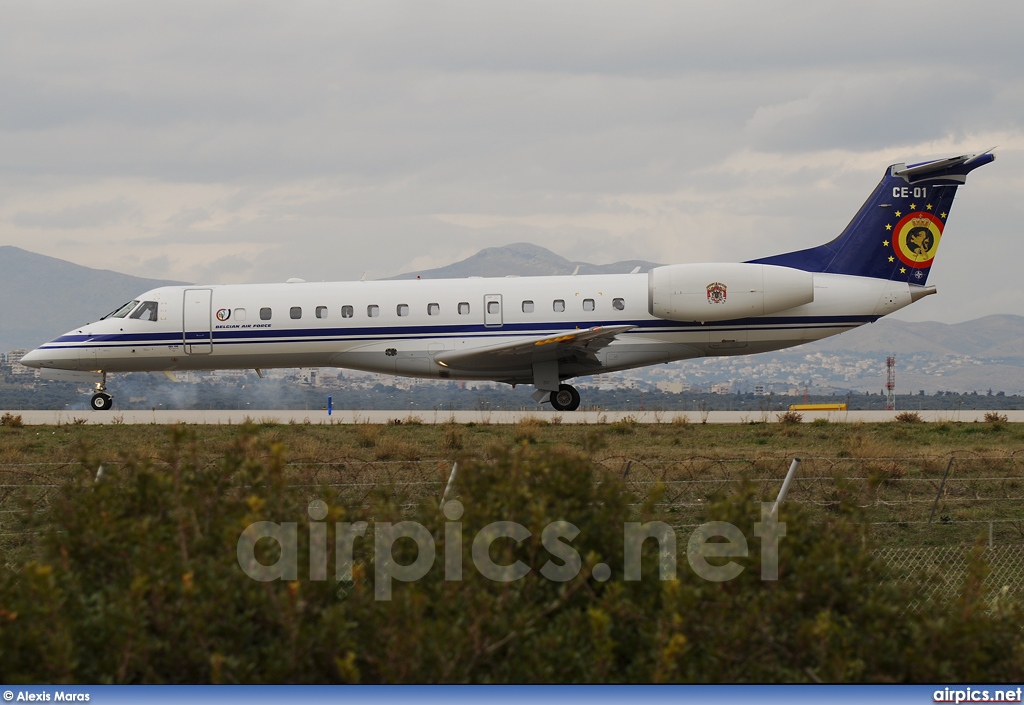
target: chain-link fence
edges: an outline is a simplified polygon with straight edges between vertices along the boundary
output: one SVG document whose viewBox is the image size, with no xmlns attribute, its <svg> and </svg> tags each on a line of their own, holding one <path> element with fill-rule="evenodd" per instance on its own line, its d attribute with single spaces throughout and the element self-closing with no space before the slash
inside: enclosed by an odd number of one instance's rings
<svg viewBox="0 0 1024 705">
<path fill-rule="evenodd" d="M 985 455 L 959 452 L 950 466 L 950 456 L 918 457 L 805 457 L 786 500 L 810 509 L 810 516 L 825 519 L 843 505 L 856 507 L 858 520 L 867 524 L 889 578 L 912 584 L 928 576 L 929 591 L 923 599 L 961 589 L 972 545 L 988 545 L 983 557 L 992 567 L 985 588 L 1024 595 L 1024 453 Z M 725 495 L 744 483 L 767 502 L 775 499 L 791 459 L 774 453 L 748 458 L 681 457 L 672 459 L 606 455 L 596 461 L 603 469 L 623 478 L 638 507 L 657 492 L 656 513 L 677 528 L 693 527 L 712 519 L 707 508 L 713 498 Z M 320 499 L 332 504 L 360 505 L 386 496 L 395 504 L 412 508 L 424 502 L 439 502 L 451 469 L 451 460 L 371 460 L 341 457 L 326 462 L 295 460 L 284 466 L 289 485 L 309 488 L 305 500 Z M 45 510 L 65 481 L 92 482 L 78 463 L 0 463 L 0 552 L 10 556 L 15 547 L 28 545 L 17 517 Z M 112 463 L 107 470 L 116 474 L 122 468 Z"/>
<path fill-rule="evenodd" d="M 973 543 L 992 521 L 996 527 L 995 543 L 1024 542 L 1024 453 L 993 456 L 958 454 L 950 467 L 948 457 L 804 457 L 786 501 L 829 512 L 844 504 L 861 509 L 862 520 L 869 524 L 881 544 L 909 546 L 932 543 L 917 535 L 922 531 L 942 533 L 939 543 Z M 671 459 L 606 455 L 595 460 L 597 465 L 622 478 L 639 504 L 658 491 L 658 506 L 680 526 L 705 522 L 703 511 L 710 500 L 746 483 L 768 502 L 776 497 L 791 458 L 772 454 L 749 458 L 718 458 L 695 456 Z M 375 460 L 341 457 L 327 461 L 295 460 L 284 465 L 290 486 L 308 486 L 311 492 L 331 491 L 321 499 L 349 504 L 363 502 L 371 492 L 386 492 L 401 503 L 416 503 L 440 495 L 450 471 L 452 459 L 412 460 Z M 27 501 L 36 511 L 45 507 L 61 483 L 82 478 L 79 464 L 71 463 L 0 463 L 0 525 L 5 513 L 24 511 Z M 118 472 L 119 463 L 108 463 L 108 471 Z"/>
<path fill-rule="evenodd" d="M 961 594 L 972 571 L 980 571 L 975 575 L 982 576 L 981 588 L 994 599 L 1005 597 L 1019 600 L 1024 594 L 1024 544 L 988 547 L 974 547 L 954 546 L 904 548 L 883 547 L 874 552 L 884 568 L 882 579 L 902 583 L 915 597 L 912 608 L 924 608 L 930 603 L 954 599 Z"/>
</svg>

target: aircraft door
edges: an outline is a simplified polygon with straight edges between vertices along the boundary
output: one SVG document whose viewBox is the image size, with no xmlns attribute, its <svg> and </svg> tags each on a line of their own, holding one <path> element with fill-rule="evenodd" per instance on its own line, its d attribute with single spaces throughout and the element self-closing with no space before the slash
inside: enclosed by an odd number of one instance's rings
<svg viewBox="0 0 1024 705">
<path fill-rule="evenodd" d="M 186 289 L 184 293 L 183 320 L 183 345 L 186 353 L 191 355 L 202 354 L 210 354 L 212 350 L 212 322 L 211 318 L 212 296 L 212 289 Z"/>
<path fill-rule="evenodd" d="M 486 327 L 500 327 L 503 325 L 502 312 L 502 296 L 499 294 L 492 294 L 484 296 L 484 323 Z"/>
</svg>

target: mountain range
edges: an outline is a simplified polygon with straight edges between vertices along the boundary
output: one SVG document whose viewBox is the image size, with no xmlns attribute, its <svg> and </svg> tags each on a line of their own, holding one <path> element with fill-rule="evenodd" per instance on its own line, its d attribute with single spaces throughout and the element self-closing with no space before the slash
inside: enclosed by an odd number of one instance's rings
<svg viewBox="0 0 1024 705">
<path fill-rule="evenodd" d="M 32 348 L 84 323 L 98 319 L 144 291 L 160 286 L 182 283 L 136 277 L 107 270 L 92 269 L 59 259 L 34 253 L 12 246 L 0 246 L 0 351 L 5 352 L 13 348 Z"/>
<path fill-rule="evenodd" d="M 999 389 L 1011 393 L 1024 393 L 1024 316 L 994 315 L 955 324 L 904 321 L 888 318 L 835 337 L 783 351 L 754 356 L 694 361 L 630 373 L 655 379 L 668 374 L 710 381 L 736 379 L 837 389 L 876 390 L 883 384 L 885 357 L 894 354 L 899 359 L 901 390 L 974 390 Z M 0 247 L 0 346 L 0 351 L 33 347 L 83 323 L 95 319 L 150 288 L 183 283 L 136 277 L 107 270 L 93 269 L 10 246 Z M 573 274 L 624 273 L 637 267 L 644 272 L 658 264 L 644 261 L 627 261 L 604 265 L 570 261 L 540 246 L 520 243 L 488 249 L 445 267 L 400 275 L 394 279 L 487 276 Z"/>
<path fill-rule="evenodd" d="M 1024 394 L 1024 317 L 1013 315 L 991 315 L 961 323 L 911 322 L 887 318 L 840 335 L 789 349 L 744 357 L 681 363 L 683 377 L 701 377 L 707 383 L 741 379 L 775 386 L 780 391 L 793 387 L 800 389 L 806 386 L 820 393 L 849 391 L 878 393 L 886 383 L 886 357 L 895 356 L 897 389 L 900 394 L 923 392 L 931 395 L 939 391 L 984 392 L 991 389 L 1012 394 Z"/>
<path fill-rule="evenodd" d="M 391 279 L 414 279 L 463 278 L 473 276 L 485 277 L 570 275 L 575 272 L 582 275 L 597 274 L 627 273 L 638 267 L 644 272 L 661 265 L 641 260 L 628 260 L 605 265 L 596 265 L 584 262 L 570 261 L 542 247 L 527 243 L 517 243 L 506 246 L 486 248 L 468 258 L 440 268 L 400 274 Z"/>
</svg>

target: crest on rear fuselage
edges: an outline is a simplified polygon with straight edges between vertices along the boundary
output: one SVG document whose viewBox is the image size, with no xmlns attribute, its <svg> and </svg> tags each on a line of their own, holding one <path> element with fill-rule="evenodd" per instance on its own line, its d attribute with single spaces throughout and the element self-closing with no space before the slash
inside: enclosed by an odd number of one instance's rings
<svg viewBox="0 0 1024 705">
<path fill-rule="evenodd" d="M 707 285 L 707 299 L 709 304 L 720 304 L 726 302 L 727 294 L 727 289 L 726 285 L 720 282 L 714 282 Z"/>
</svg>

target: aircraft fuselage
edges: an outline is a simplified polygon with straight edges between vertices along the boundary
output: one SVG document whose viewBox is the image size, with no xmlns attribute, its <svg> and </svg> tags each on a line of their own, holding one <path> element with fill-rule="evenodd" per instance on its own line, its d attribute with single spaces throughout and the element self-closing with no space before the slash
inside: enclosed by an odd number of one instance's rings
<svg viewBox="0 0 1024 705">
<path fill-rule="evenodd" d="M 163 287 L 141 294 L 138 301 L 157 303 L 155 320 L 109 317 L 75 329 L 32 352 L 30 361 L 54 369 L 121 372 L 300 367 L 335 367 L 434 379 L 490 379 L 517 384 L 534 382 L 532 366 L 469 368 L 439 365 L 436 360 L 439 353 L 466 350 L 575 329 L 626 325 L 635 326 L 596 353 L 595 360 L 564 360 L 559 368 L 563 378 L 607 372 L 696 357 L 758 353 L 796 345 L 846 331 L 906 306 L 921 287 L 871 278 L 814 273 L 814 302 L 764 316 L 713 322 L 665 320 L 649 313 L 649 275 L 645 274 L 277 284 Z"/>
</svg>

